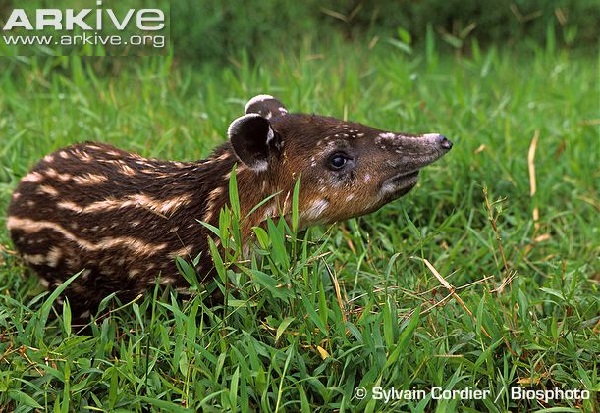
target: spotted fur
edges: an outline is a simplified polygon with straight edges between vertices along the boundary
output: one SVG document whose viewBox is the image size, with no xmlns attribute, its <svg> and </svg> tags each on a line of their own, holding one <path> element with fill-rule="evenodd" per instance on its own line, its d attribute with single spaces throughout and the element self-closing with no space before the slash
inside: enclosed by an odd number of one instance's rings
<svg viewBox="0 0 600 413">
<path fill-rule="evenodd" d="M 207 232 L 198 220 L 217 226 L 220 209 L 229 201 L 228 187 L 232 169 L 237 164 L 238 189 L 243 217 L 264 198 L 278 194 L 255 211 L 245 223 L 244 233 L 268 218 L 290 213 L 292 192 L 297 179 L 301 178 L 300 215 L 302 227 L 330 223 L 366 214 L 407 193 L 416 183 L 419 169 L 437 160 L 452 147 L 452 143 L 440 134 L 414 135 L 384 131 L 327 117 L 289 113 L 278 100 L 268 95 L 258 95 L 246 103 L 246 114 L 232 122 L 228 131 L 229 141 L 216 149 L 209 158 L 195 162 L 178 162 L 150 159 L 105 144 L 88 142 L 69 146 L 44 157 L 21 181 L 13 194 L 8 213 L 7 225 L 15 245 L 25 262 L 36 271 L 45 285 L 56 286 L 78 271 L 84 272 L 65 292 L 74 310 L 80 312 L 93 309 L 105 295 L 116 292 L 125 300 L 145 291 L 160 277 L 162 283 L 185 288 L 187 283 L 178 273 L 174 263 L 175 256 L 190 259 L 202 254 L 197 270 L 201 277 L 211 277 L 212 263 L 207 253 Z"/>
</svg>

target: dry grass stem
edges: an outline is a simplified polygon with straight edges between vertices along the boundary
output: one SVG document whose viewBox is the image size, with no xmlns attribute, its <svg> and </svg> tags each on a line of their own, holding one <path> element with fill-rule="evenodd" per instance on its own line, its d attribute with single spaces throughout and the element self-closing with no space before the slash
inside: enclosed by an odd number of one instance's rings
<svg viewBox="0 0 600 413">
<path fill-rule="evenodd" d="M 528 153 L 527 160 L 529 174 L 530 192 L 530 197 L 533 198 L 536 192 L 536 187 L 535 164 L 534 162 L 535 158 L 535 153 L 537 145 L 539 138 L 539 130 L 536 129 L 533 137 L 531 141 Z M 536 233 L 538 232 L 540 227 L 539 220 L 539 209 L 536 204 L 533 209 L 533 213 L 534 228 Z"/>
<path fill-rule="evenodd" d="M 412 257 L 420 260 L 427 266 L 430 271 L 436 278 L 450 293 L 463 308 L 467 313 L 471 317 L 476 324 L 477 320 L 473 314 L 467 307 L 464 302 L 461 298 L 456 292 L 456 288 L 445 280 L 439 273 L 431 263 L 427 259 L 416 257 Z M 481 330 L 487 337 L 491 337 L 482 325 Z M 445 301 L 447 297 L 442 300 Z"/>
</svg>

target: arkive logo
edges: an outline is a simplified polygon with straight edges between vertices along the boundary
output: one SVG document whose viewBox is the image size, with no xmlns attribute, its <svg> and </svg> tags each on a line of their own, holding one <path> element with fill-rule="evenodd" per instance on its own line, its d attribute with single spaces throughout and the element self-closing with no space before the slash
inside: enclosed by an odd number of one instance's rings
<svg viewBox="0 0 600 413">
<path fill-rule="evenodd" d="M 2 28 L 5 32 L 16 29 L 27 30 L 38 30 L 51 29 L 72 31 L 76 29 L 81 30 L 91 30 L 116 29 L 121 31 L 133 24 L 140 31 L 157 31 L 165 28 L 165 13 L 159 9 L 130 9 L 122 13 L 115 12 L 112 8 L 102 8 L 103 0 L 96 0 L 96 9 L 87 8 L 81 9 L 36 9 L 28 12 L 24 9 L 14 9 Z"/>
</svg>

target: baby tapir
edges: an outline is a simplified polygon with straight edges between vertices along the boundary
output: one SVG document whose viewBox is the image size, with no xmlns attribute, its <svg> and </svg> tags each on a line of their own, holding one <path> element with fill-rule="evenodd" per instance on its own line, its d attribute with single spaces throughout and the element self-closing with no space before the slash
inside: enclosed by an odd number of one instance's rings
<svg viewBox="0 0 600 413">
<path fill-rule="evenodd" d="M 202 253 L 197 270 L 201 278 L 211 273 L 213 265 L 207 250 L 209 232 L 198 221 L 218 226 L 219 210 L 229 202 L 228 185 L 235 163 L 242 217 L 268 196 L 277 194 L 255 211 L 245 222 L 244 231 L 248 232 L 269 217 L 290 215 L 294 185 L 300 179 L 299 209 L 301 227 L 330 223 L 367 214 L 406 194 L 417 182 L 419 169 L 437 160 L 452 148 L 452 142 L 436 132 L 418 135 L 385 131 L 328 117 L 302 114 L 290 114 L 278 100 L 268 95 L 258 95 L 246 103 L 245 115 L 233 121 L 228 129 L 229 141 L 216 149 L 208 159 L 192 162 L 178 162 L 150 159 L 100 143 L 81 143 L 64 148 L 44 157 L 22 180 L 14 192 L 8 211 L 7 225 L 15 245 L 25 262 L 51 287 L 57 286 L 79 271 L 84 271 L 66 291 L 73 311 L 79 313 L 94 309 L 103 297 L 116 291 L 123 300 L 131 299 L 157 281 L 184 288 L 187 283 L 176 270 L 175 257 L 191 259 Z"/>
</svg>

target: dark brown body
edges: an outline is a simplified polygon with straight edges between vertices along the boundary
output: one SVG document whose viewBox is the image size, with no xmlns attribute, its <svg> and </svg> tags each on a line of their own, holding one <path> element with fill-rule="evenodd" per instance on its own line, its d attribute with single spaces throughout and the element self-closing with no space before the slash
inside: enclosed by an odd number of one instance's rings
<svg viewBox="0 0 600 413">
<path fill-rule="evenodd" d="M 197 271 L 201 279 L 211 273 L 212 262 L 207 253 L 207 231 L 198 221 L 217 225 L 220 210 L 229 200 L 228 188 L 230 174 L 235 164 L 243 216 L 262 200 L 273 194 L 278 194 L 253 213 L 245 226 L 245 232 L 269 217 L 289 214 L 291 206 L 291 194 L 297 179 L 301 179 L 300 214 L 302 226 L 339 221 L 371 212 L 408 192 L 416 182 L 419 169 L 441 157 L 453 145 L 439 134 L 413 135 L 391 133 L 330 118 L 308 115 L 291 115 L 275 98 L 260 94 L 248 102 L 245 116 L 234 121 L 229 129 L 230 141 L 218 148 L 208 159 L 196 162 L 174 162 L 149 159 L 100 143 L 82 143 L 59 150 L 41 160 L 21 182 L 15 191 L 9 208 L 7 225 L 15 245 L 23 258 L 47 284 L 55 287 L 80 270 L 84 272 L 66 291 L 74 311 L 80 313 L 94 308 L 104 296 L 116 291 L 126 301 L 157 282 L 186 287 L 187 283 L 178 273 L 174 262 L 177 255 L 189 260 L 203 253 Z"/>
</svg>

